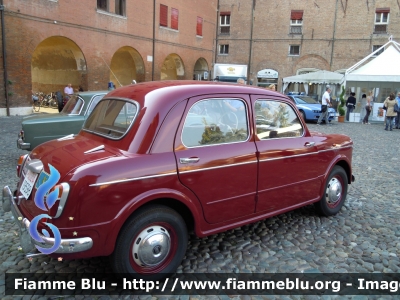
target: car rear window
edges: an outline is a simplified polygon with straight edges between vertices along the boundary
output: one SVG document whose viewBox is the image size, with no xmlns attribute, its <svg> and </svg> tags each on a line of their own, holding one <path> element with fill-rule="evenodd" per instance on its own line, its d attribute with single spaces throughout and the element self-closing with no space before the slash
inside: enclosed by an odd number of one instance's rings
<svg viewBox="0 0 400 300">
<path fill-rule="evenodd" d="M 136 103 L 122 100 L 114 100 L 107 99 L 99 102 L 84 124 L 83 129 L 87 131 L 114 139 L 119 139 L 123 137 L 133 123 L 138 111 L 138 107 Z"/>
<path fill-rule="evenodd" d="M 82 99 L 75 95 L 72 95 L 65 105 L 62 111 L 63 113 L 68 114 L 80 114 L 82 108 L 84 104 L 84 102 Z"/>
</svg>

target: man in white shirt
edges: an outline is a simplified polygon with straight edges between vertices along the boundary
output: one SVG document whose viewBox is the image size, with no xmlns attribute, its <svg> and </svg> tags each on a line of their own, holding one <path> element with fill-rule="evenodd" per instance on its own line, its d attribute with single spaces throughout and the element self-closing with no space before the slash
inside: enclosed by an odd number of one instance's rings
<svg viewBox="0 0 400 300">
<path fill-rule="evenodd" d="M 69 96 L 74 94 L 74 92 L 71 84 L 70 83 L 64 88 L 64 92 L 65 96 Z"/>
<path fill-rule="evenodd" d="M 322 99 L 321 116 L 320 114 L 319 118 L 317 122 L 317 125 L 320 125 L 324 117 L 325 117 L 325 121 L 327 125 L 331 125 L 329 122 L 328 117 L 329 119 L 329 114 L 328 109 L 331 105 L 330 99 L 330 95 L 331 91 L 330 86 L 327 86 L 326 88 L 326 92 L 323 94 Z"/>
</svg>

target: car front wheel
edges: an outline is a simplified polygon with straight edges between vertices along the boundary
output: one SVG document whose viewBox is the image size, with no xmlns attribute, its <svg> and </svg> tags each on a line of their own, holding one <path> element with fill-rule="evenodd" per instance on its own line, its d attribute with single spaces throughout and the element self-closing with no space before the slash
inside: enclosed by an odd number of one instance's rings
<svg viewBox="0 0 400 300">
<path fill-rule="evenodd" d="M 188 241 L 188 237 L 186 225 L 181 216 L 175 211 L 168 207 L 160 205 L 154 205 L 141 210 L 134 214 L 127 222 L 122 229 L 118 238 L 114 252 L 111 257 L 111 262 L 115 272 L 129 274 L 133 278 L 142 278 L 148 280 L 158 280 L 163 278 L 170 273 L 174 273 L 181 262 L 185 254 Z"/>
<path fill-rule="evenodd" d="M 334 215 L 338 213 L 343 205 L 347 195 L 348 185 L 348 180 L 347 175 L 344 169 L 339 166 L 335 166 L 331 172 L 326 183 L 324 194 L 320 201 L 314 204 L 319 212 L 326 216 Z"/>
</svg>

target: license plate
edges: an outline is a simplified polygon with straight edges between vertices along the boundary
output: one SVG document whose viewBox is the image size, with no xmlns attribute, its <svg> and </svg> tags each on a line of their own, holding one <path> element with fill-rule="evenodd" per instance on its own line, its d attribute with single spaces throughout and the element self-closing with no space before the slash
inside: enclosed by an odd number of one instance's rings
<svg viewBox="0 0 400 300">
<path fill-rule="evenodd" d="M 31 193 L 37 177 L 39 175 L 36 173 L 31 172 L 33 171 L 27 170 L 24 180 L 20 188 L 20 190 L 21 194 L 26 198 L 24 199 L 28 199 Z"/>
</svg>

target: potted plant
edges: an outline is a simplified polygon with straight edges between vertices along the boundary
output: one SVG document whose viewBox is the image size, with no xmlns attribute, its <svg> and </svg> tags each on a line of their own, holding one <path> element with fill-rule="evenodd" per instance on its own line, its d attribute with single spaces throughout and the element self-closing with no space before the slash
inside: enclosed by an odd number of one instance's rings
<svg viewBox="0 0 400 300">
<path fill-rule="evenodd" d="M 338 106 L 338 114 L 339 112 L 338 122 L 344 122 L 345 111 L 344 107 L 345 105 L 345 101 L 344 97 L 345 93 L 345 89 L 343 85 L 342 87 L 342 91 L 339 97 L 339 100 L 340 102 Z"/>
</svg>

